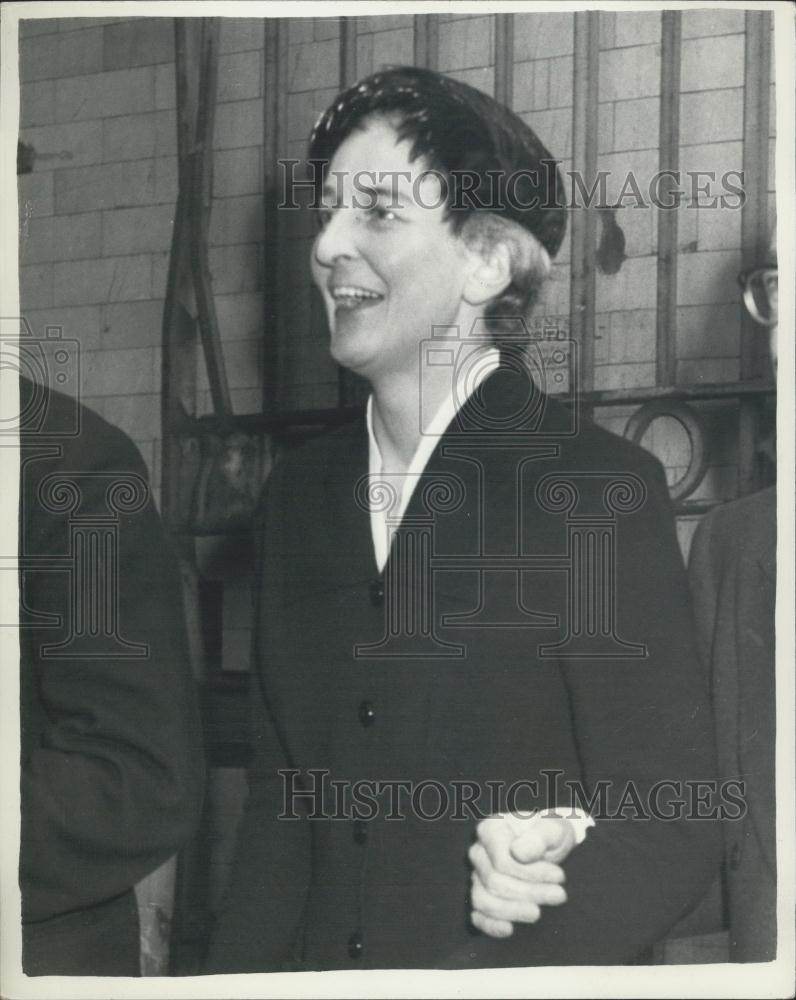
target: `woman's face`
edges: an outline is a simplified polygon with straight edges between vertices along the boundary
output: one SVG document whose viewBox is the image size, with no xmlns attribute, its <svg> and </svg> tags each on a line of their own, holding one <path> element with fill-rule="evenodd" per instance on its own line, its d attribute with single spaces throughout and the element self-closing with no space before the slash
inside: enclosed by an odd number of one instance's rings
<svg viewBox="0 0 796 1000">
<path fill-rule="evenodd" d="M 440 181 L 421 158 L 410 161 L 410 142 L 400 141 L 393 126 L 384 119 L 372 119 L 342 142 L 330 162 L 319 231 L 312 252 L 312 276 L 323 297 L 329 323 L 332 355 L 338 363 L 372 380 L 418 371 L 421 342 L 432 335 L 432 327 L 456 325 L 463 308 L 463 293 L 472 257 L 463 241 L 454 234 L 446 218 Z"/>
</svg>

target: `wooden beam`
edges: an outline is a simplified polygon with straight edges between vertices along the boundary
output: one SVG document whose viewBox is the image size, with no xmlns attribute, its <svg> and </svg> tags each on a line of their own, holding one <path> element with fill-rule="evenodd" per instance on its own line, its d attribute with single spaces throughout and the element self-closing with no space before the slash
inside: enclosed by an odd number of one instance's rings
<svg viewBox="0 0 796 1000">
<path fill-rule="evenodd" d="M 745 55 L 743 161 L 745 199 L 741 219 L 742 241 L 742 268 L 749 268 L 763 259 L 769 241 L 768 190 L 771 44 L 771 12 L 746 10 L 745 19 Z M 757 451 L 761 413 L 756 400 L 741 401 L 739 413 L 739 466 L 738 475 L 739 493 L 744 496 L 760 487 Z M 740 379 L 754 379 L 761 377 L 761 363 L 765 357 L 768 340 L 766 332 L 751 318 L 741 303 Z"/>
<path fill-rule="evenodd" d="M 284 330 L 284 312 L 281 307 L 285 284 L 285 273 L 281 214 L 278 208 L 281 198 L 280 186 L 282 182 L 278 159 L 285 152 L 288 79 L 288 26 L 282 18 L 264 18 L 264 130 L 262 171 L 264 196 L 263 273 L 263 313 L 264 327 L 263 350 L 263 410 L 267 413 L 277 412 L 282 402 L 280 393 L 283 363 L 281 348 L 285 341 Z"/>
<path fill-rule="evenodd" d="M 676 381 L 676 364 L 678 228 L 678 209 L 657 207 L 658 221 L 657 264 L 656 347 L 656 382 L 658 386 L 673 386 Z M 661 30 L 661 64 L 659 132 L 659 171 L 678 171 L 680 138 L 679 118 L 681 55 L 681 12 L 677 10 L 662 11 Z M 665 174 L 660 189 L 662 203 L 677 202 L 669 195 L 676 187 L 676 179 Z"/>
<path fill-rule="evenodd" d="M 184 483 L 198 471 L 198 447 L 193 447 L 178 435 L 180 423 L 195 416 L 198 349 L 198 327 L 190 257 L 192 200 L 191 196 L 198 111 L 201 54 L 202 20 L 177 18 L 174 22 L 177 107 L 178 190 L 163 313 L 161 353 L 161 434 L 162 438 L 161 479 L 161 513 L 178 555 L 186 619 L 189 625 L 198 617 L 198 576 L 195 539 L 184 533 L 185 497 Z M 169 965 L 172 973 L 182 969 L 197 916 L 203 907 L 204 893 L 195 886 L 193 860 L 197 850 L 203 850 L 201 837 L 181 849 L 176 866 L 173 913 L 169 936 Z M 205 657 L 201 637 L 189 630 L 189 653 L 194 680 L 201 681 L 205 674 Z"/>
<path fill-rule="evenodd" d="M 414 15 L 414 61 L 417 66 L 435 70 L 438 68 L 439 54 L 439 15 L 431 14 Z"/>
<path fill-rule="evenodd" d="M 768 215 L 768 178 L 769 156 L 771 43 L 770 12 L 746 10 L 743 154 L 744 188 L 746 196 L 741 218 L 742 240 L 742 268 L 748 268 L 760 263 L 767 250 L 770 226 Z M 767 342 L 760 328 L 742 307 L 741 378 L 760 377 L 757 362 L 761 340 Z"/>
<path fill-rule="evenodd" d="M 162 324 L 161 353 L 161 429 L 162 447 L 161 470 L 161 513 L 167 526 L 174 528 L 180 522 L 179 487 L 184 457 L 174 429 L 179 421 L 196 414 L 197 330 L 189 255 L 190 235 L 190 201 L 189 192 L 198 95 L 199 20 L 176 18 L 174 22 L 175 40 L 175 74 L 177 101 L 178 191 L 168 268 Z"/>
<path fill-rule="evenodd" d="M 573 171 L 578 171 L 589 191 L 593 186 L 597 165 L 599 34 L 599 13 L 595 11 L 576 11 L 574 15 L 573 117 L 572 123 Z M 585 205 L 575 207 L 571 214 L 571 261 L 570 316 L 572 338 L 579 344 L 581 377 L 579 389 L 583 392 L 592 391 L 594 384 L 595 280 L 596 214 L 594 209 Z"/>
<path fill-rule="evenodd" d="M 514 16 L 510 14 L 495 14 L 494 19 L 495 36 L 494 49 L 494 75 L 495 99 L 509 108 L 513 107 L 514 32 Z"/>
<path fill-rule="evenodd" d="M 341 91 L 349 87 L 358 79 L 357 66 L 357 37 L 358 33 L 356 17 L 338 17 L 340 29 L 340 61 L 339 78 Z"/>
<path fill-rule="evenodd" d="M 217 91 L 218 57 L 220 24 L 218 18 L 203 18 L 199 67 L 199 85 L 196 120 L 196 143 L 191 155 L 193 171 L 190 186 L 190 259 L 198 319 L 208 380 L 214 412 L 223 418 L 232 414 L 231 397 L 227 378 L 208 261 L 209 223 L 212 204 L 213 138 Z"/>
</svg>

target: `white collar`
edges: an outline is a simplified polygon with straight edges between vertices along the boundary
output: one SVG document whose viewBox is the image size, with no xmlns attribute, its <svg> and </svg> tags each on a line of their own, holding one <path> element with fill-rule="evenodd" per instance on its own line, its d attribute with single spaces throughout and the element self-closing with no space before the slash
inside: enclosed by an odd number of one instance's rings
<svg viewBox="0 0 796 1000">
<path fill-rule="evenodd" d="M 366 421 L 369 443 L 369 458 L 370 494 L 379 495 L 375 488 L 380 480 L 387 483 L 387 493 L 394 491 L 398 502 L 389 510 L 381 510 L 372 504 L 370 514 L 372 535 L 377 565 L 382 571 L 387 559 L 392 535 L 399 526 L 418 480 L 438 442 L 461 408 L 491 373 L 498 368 L 500 355 L 496 347 L 470 353 L 465 365 L 459 364 L 456 368 L 456 390 L 453 385 L 422 433 L 416 450 L 405 473 L 401 475 L 393 474 L 382 477 L 383 459 L 374 433 L 372 413 L 373 399 L 372 394 L 367 400 Z"/>
</svg>

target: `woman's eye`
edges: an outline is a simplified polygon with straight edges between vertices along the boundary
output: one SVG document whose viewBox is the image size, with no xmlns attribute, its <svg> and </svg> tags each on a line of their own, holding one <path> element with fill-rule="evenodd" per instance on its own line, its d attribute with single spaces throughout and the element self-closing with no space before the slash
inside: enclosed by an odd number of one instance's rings
<svg viewBox="0 0 796 1000">
<path fill-rule="evenodd" d="M 331 210 L 327 208 L 320 208 L 315 210 L 314 214 L 315 222 L 317 229 L 320 230 L 324 229 L 328 224 L 331 219 Z"/>
<path fill-rule="evenodd" d="M 371 215 L 379 222 L 392 222 L 397 220 L 398 216 L 395 210 L 377 204 L 369 210 Z"/>
</svg>

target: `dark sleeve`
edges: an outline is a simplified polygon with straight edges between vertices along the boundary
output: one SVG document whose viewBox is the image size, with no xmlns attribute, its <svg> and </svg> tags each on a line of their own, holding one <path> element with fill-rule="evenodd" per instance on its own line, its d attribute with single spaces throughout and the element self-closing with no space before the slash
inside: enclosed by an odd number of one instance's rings
<svg viewBox="0 0 796 1000">
<path fill-rule="evenodd" d="M 280 506 L 282 471 L 279 467 L 271 474 L 258 523 L 257 570 L 259 574 L 256 610 L 251 716 L 252 761 L 248 774 L 248 796 L 239 831 L 230 882 L 216 922 L 205 969 L 205 973 L 236 973 L 264 971 L 287 971 L 294 967 L 294 955 L 301 927 L 310 878 L 311 850 L 311 825 L 303 819 L 280 818 L 284 796 L 282 772 L 292 766 L 283 737 L 273 717 L 265 678 L 268 667 L 262 643 L 273 614 L 278 614 L 278 590 L 285 571 L 280 529 L 268 530 L 269 526 L 281 524 Z"/>
<path fill-rule="evenodd" d="M 75 607 L 69 595 L 68 575 L 50 568 L 25 573 L 24 598 L 26 608 L 61 617 L 64 629 L 23 628 L 21 645 L 22 745 L 21 780 L 22 830 L 20 869 L 24 920 L 37 921 L 118 896 L 172 855 L 193 832 L 201 808 L 204 775 L 203 750 L 196 697 L 187 652 L 180 578 L 151 496 L 138 510 L 117 514 L 118 558 L 109 548 L 103 585 L 92 579 Z M 137 449 L 124 434 L 90 415 L 78 439 L 65 446 L 54 473 L 76 483 L 80 516 L 91 520 L 108 512 L 108 485 L 138 477 L 146 484 L 146 471 Z M 70 539 L 68 518 L 43 508 L 39 490 L 44 480 L 33 461 L 23 476 L 23 551 L 45 561 L 62 557 L 79 543 Z M 91 635 L 92 601 L 103 602 L 106 595 L 116 617 L 116 636 Z M 85 637 L 59 649 L 51 648 L 69 634 L 74 614 L 86 616 L 76 624 Z M 120 636 L 137 655 L 121 656 Z M 127 505 L 123 489 L 119 506 Z"/>
<path fill-rule="evenodd" d="M 658 463 L 650 460 L 643 473 L 648 498 L 640 511 L 618 518 L 615 587 L 618 631 L 622 638 L 646 645 L 644 659 L 564 660 L 562 664 L 570 697 L 572 722 L 586 793 L 593 794 L 605 783 L 604 797 L 590 808 L 597 824 L 564 863 L 568 901 L 562 907 L 546 907 L 537 925 L 516 924 L 511 938 L 500 940 L 478 935 L 465 955 L 458 955 L 449 965 L 502 966 L 577 964 L 623 964 L 644 959 L 646 951 L 701 899 L 717 872 L 721 847 L 719 823 L 714 819 L 685 818 L 691 807 L 689 782 L 715 780 L 715 751 L 707 695 L 696 657 L 686 577 L 677 543 L 663 473 Z M 659 781 L 675 782 L 661 791 L 658 808 L 650 808 Z M 681 818 L 660 819 L 675 809 L 678 798 L 684 802 Z"/>
</svg>

